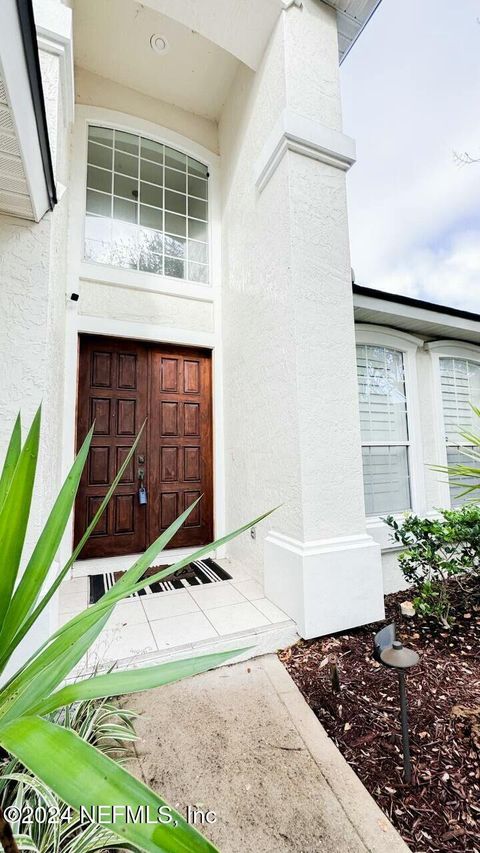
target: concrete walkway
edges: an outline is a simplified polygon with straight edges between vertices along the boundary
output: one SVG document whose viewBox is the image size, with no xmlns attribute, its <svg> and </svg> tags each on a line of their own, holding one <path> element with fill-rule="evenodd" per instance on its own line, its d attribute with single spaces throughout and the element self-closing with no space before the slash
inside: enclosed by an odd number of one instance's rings
<svg viewBox="0 0 480 853">
<path fill-rule="evenodd" d="M 184 681 L 126 699 L 124 704 L 143 714 L 136 727 L 140 737 L 132 770 L 184 814 L 188 805 L 216 812 L 217 821 L 202 831 L 225 853 L 354 853 L 407 853 L 408 849 L 328 737 L 276 656 L 266 656 L 209 672 Z"/>
</svg>

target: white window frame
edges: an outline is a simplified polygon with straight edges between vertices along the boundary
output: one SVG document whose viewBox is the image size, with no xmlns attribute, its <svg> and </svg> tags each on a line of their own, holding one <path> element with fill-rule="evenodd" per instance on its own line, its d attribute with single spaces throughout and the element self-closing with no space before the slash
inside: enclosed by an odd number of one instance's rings
<svg viewBox="0 0 480 853">
<path fill-rule="evenodd" d="M 382 326 L 365 324 L 355 324 L 356 344 L 371 346 L 386 347 L 399 352 L 403 355 L 407 412 L 408 441 L 394 443 L 407 446 L 410 484 L 411 512 L 422 514 L 426 512 L 425 501 L 425 483 L 421 445 L 421 434 L 417 374 L 417 350 L 423 346 L 422 340 L 408 333 Z M 388 545 L 388 530 L 382 518 L 387 514 L 387 510 L 382 516 L 366 515 L 367 528 L 376 528 L 385 535 L 380 535 L 384 545 Z M 362 446 L 384 446 L 390 442 L 362 442 Z M 399 519 L 403 516 L 403 512 L 390 513 Z"/>
<path fill-rule="evenodd" d="M 163 155 L 161 164 L 149 158 L 148 152 L 144 154 L 143 143 L 152 142 L 151 137 L 135 134 L 127 135 L 136 140 L 137 150 L 136 162 L 137 172 L 135 176 L 121 173 L 116 163 L 117 154 L 126 157 L 127 161 L 134 162 L 134 158 L 120 146 L 116 137 L 124 132 L 104 125 L 99 126 L 88 122 L 87 175 L 87 200 L 89 193 L 109 201 L 110 213 L 107 219 L 120 225 L 134 226 L 138 235 L 143 225 L 141 217 L 143 211 L 160 212 L 162 219 L 162 228 L 147 224 L 146 227 L 161 237 L 162 271 L 154 274 L 165 275 L 164 268 L 168 258 L 168 251 L 165 245 L 169 237 L 184 239 L 185 247 L 185 257 L 180 259 L 183 269 L 183 275 L 173 277 L 183 281 L 190 281 L 203 284 L 209 284 L 210 278 L 209 256 L 210 241 L 208 203 L 209 174 L 207 165 L 191 158 L 177 148 L 162 146 Z M 130 205 L 125 196 L 115 188 L 117 179 L 135 183 L 137 188 L 136 206 L 137 220 L 133 223 L 115 217 L 115 203 Z M 206 281 L 190 278 L 190 243 L 197 239 L 207 249 L 207 259 L 202 261 L 197 265 L 206 269 Z M 114 157 L 109 168 L 88 161 L 88 152 L 91 143 L 93 149 L 113 153 Z M 168 215 L 182 216 L 185 223 L 185 235 L 174 234 L 167 227 L 166 219 Z M 163 178 L 161 186 L 142 176 L 142 166 L 147 164 L 161 169 Z M 109 191 L 88 184 L 88 169 L 106 176 L 110 184 Z M 168 171 L 185 177 L 185 188 L 183 192 L 167 187 L 166 175 Z M 168 150 L 185 157 L 185 172 L 179 171 L 180 167 L 169 169 L 166 164 Z M 203 239 L 191 237 L 190 230 L 190 219 L 205 226 L 206 234 Z M 185 201 L 185 211 L 183 215 L 167 205 L 167 194 Z M 113 137 L 111 147 L 101 138 L 90 138 L 90 130 L 111 131 Z M 205 197 L 194 196 L 190 188 L 190 178 L 201 181 L 205 189 Z M 144 201 L 142 194 L 144 185 L 161 195 L 161 202 L 156 204 L 151 199 Z M 193 216 L 190 210 L 190 203 L 196 201 L 206 206 L 203 218 Z M 190 173 L 190 162 L 198 163 L 207 174 L 200 177 Z M 85 228 L 87 220 L 105 222 L 105 216 L 90 212 L 86 213 Z M 119 263 L 98 261 L 90 257 L 89 262 L 120 268 L 131 267 Z M 171 252 L 170 260 L 176 261 L 175 252 Z M 85 260 L 86 242 L 84 238 L 83 260 Z M 138 267 L 139 272 L 149 271 Z"/>
<path fill-rule="evenodd" d="M 77 104 L 72 143 L 72 166 L 71 171 L 68 244 L 71 263 L 70 274 L 78 280 L 91 281 L 120 287 L 166 294 L 207 302 L 214 302 L 221 285 L 221 225 L 220 202 L 220 157 L 203 146 L 174 131 L 141 118 L 105 108 Z M 209 283 L 203 283 L 137 270 L 132 270 L 84 260 L 87 166 L 88 129 L 91 125 L 115 129 L 148 138 L 173 148 L 205 164 L 209 172 L 209 210 L 208 233 L 209 261 Z"/>
<path fill-rule="evenodd" d="M 445 429 L 441 383 L 440 358 L 456 358 L 476 362 L 480 365 L 480 347 L 466 342 L 451 340 L 436 340 L 425 344 L 425 348 L 430 354 L 432 361 L 433 383 L 435 406 L 436 412 L 434 434 L 436 456 L 439 465 L 447 465 L 447 444 L 445 434 Z M 450 491 L 450 487 L 445 475 L 439 484 L 439 493 L 440 505 L 445 508 L 453 508 Z M 461 446 L 460 441 L 454 446 Z"/>
</svg>

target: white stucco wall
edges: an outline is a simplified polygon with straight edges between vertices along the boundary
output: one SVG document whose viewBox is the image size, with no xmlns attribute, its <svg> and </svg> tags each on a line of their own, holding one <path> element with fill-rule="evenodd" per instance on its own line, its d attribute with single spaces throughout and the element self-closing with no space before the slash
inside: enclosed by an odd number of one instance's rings
<svg viewBox="0 0 480 853">
<path fill-rule="evenodd" d="M 68 222 L 68 192 L 62 189 L 68 184 L 69 168 L 69 129 L 65 126 L 61 90 L 59 57 L 41 50 L 40 56 L 48 125 L 58 197 L 58 202 L 51 215 L 51 227 L 49 243 L 49 275 L 48 280 L 46 336 L 46 365 L 43 427 L 44 431 L 43 446 L 48 457 L 45 492 L 46 503 L 52 505 L 60 484 L 61 464 L 58 449 L 61 442 L 63 393 L 65 322 L 66 241 Z"/>
<path fill-rule="evenodd" d="M 42 399 L 48 396 L 53 384 L 50 374 L 50 348 L 49 333 L 52 333 L 52 348 L 62 343 L 57 316 L 58 310 L 57 287 L 60 259 L 53 254 L 58 247 L 55 231 L 66 207 L 64 202 L 54 213 L 47 213 L 41 222 L 35 223 L 6 216 L 0 216 L 0 315 L 2 319 L 1 360 L 4 367 L 2 397 L 0 403 L 0 431 L 1 453 L 5 451 L 11 427 L 20 409 L 27 426 Z M 52 140 L 52 157 L 57 170 L 65 172 L 57 135 L 58 60 L 50 55 L 40 54 L 49 130 Z M 48 402 L 44 409 L 44 422 L 48 415 Z M 43 450 L 48 453 L 53 453 L 52 446 Z"/>
<path fill-rule="evenodd" d="M 352 321 L 349 244 L 345 184 L 345 175 L 340 170 L 291 153 L 292 264 L 297 282 L 295 305 L 295 330 L 298 358 L 297 365 L 298 407 L 301 414 L 302 481 L 304 514 L 303 536 L 306 541 L 360 534 L 365 530 L 363 495 L 360 491 L 360 460 L 358 414 L 356 406 L 355 346 Z M 353 399 L 355 408 L 347 413 Z"/>
<path fill-rule="evenodd" d="M 302 522 L 299 505 L 300 463 L 298 426 L 296 422 L 296 399 L 282 390 L 295 384 L 296 362 L 292 356 L 294 331 L 292 322 L 293 298 L 289 275 L 290 253 L 290 226 L 288 204 L 288 167 L 285 159 L 259 199 L 254 182 L 253 165 L 279 113 L 286 105 L 284 31 L 282 17 L 269 44 L 263 62 L 256 74 L 242 66 L 237 73 L 219 126 L 222 163 L 222 331 L 224 346 L 225 467 L 227 490 L 227 527 L 232 528 L 261 512 L 285 502 L 277 514 L 292 533 L 300 531 Z M 264 533 L 271 524 L 266 520 L 258 530 L 255 542 L 247 535 L 229 544 L 229 551 L 261 572 Z"/>
<path fill-rule="evenodd" d="M 75 95 L 76 103 L 85 105 L 101 107 L 129 114 L 161 126 L 167 127 L 199 143 L 213 152 L 218 154 L 218 134 L 216 122 L 153 98 L 100 76 L 80 67 L 75 67 Z"/>
<path fill-rule="evenodd" d="M 407 590 L 409 585 L 405 580 L 398 564 L 398 550 L 392 551 L 387 550 L 382 553 L 382 563 L 383 585 L 385 596 L 403 589 Z"/>
<path fill-rule="evenodd" d="M 238 71 L 219 125 L 223 178 L 223 271 L 222 316 L 225 363 L 224 381 L 226 454 L 227 526 L 232 528 L 259 512 L 281 504 L 274 517 L 263 522 L 255 540 L 246 536 L 230 545 L 231 552 L 250 564 L 262 579 L 265 535 L 272 528 L 303 546 L 345 538 L 370 540 L 365 533 L 358 418 L 356 390 L 352 300 L 344 171 L 313 156 L 310 151 L 289 150 L 275 162 L 266 185 L 260 190 L 256 184 L 256 163 L 285 109 L 313 122 L 320 135 L 341 130 L 341 114 L 335 13 L 330 8 L 307 0 L 301 10 L 295 7 L 282 14 L 256 77 L 243 68 Z M 334 583 L 336 571 L 332 564 L 326 583 Z"/>
<path fill-rule="evenodd" d="M 325 125 L 336 130 L 342 130 L 342 113 L 340 91 L 336 13 L 321 3 L 307 0 L 304 10 L 293 10 L 285 20 L 284 32 L 286 100 L 290 109 L 302 116 L 320 120 Z"/>
<path fill-rule="evenodd" d="M 2 334 L 0 338 L 0 359 L 2 366 L 2 393 L 0 403 L 0 439 L 2 457 L 6 450 L 11 429 L 18 411 L 22 410 L 26 424 L 30 422 L 34 413 L 40 402 L 45 383 L 46 346 L 45 333 L 48 311 L 47 297 L 48 293 L 49 260 L 51 216 L 47 215 L 38 225 L 6 216 L 0 216 L 0 315 L 2 319 Z"/>
<path fill-rule="evenodd" d="M 0 361 L 2 365 L 2 398 L 0 402 L 0 452 L 3 457 L 16 414 L 21 411 L 24 437 L 37 407 L 42 403 L 42 426 L 40 452 L 29 528 L 22 560 L 24 566 L 53 504 L 61 482 L 61 442 L 62 426 L 65 308 L 64 297 L 67 217 L 68 213 L 67 197 L 64 193 L 53 212 L 48 212 L 38 224 L 0 216 L 0 314 L 3 332 L 0 338 Z M 66 184 L 68 179 L 68 133 L 63 121 L 59 57 L 41 50 L 40 61 L 53 163 L 57 184 Z M 9 670 L 46 637 L 55 621 L 55 607 L 49 607 L 42 615 L 11 662 Z"/>
<path fill-rule="evenodd" d="M 81 300 L 79 304 L 79 314 L 125 321 L 135 323 L 149 323 L 157 326 L 178 327 L 182 329 L 195 330 L 214 333 L 214 311 L 212 303 L 203 302 L 164 294 L 120 288 L 106 284 L 87 281 L 82 281 L 81 286 Z"/>
</svg>

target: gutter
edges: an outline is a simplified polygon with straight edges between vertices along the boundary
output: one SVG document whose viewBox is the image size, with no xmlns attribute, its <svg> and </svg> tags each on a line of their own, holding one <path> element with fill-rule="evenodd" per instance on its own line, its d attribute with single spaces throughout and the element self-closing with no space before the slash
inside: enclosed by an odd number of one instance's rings
<svg viewBox="0 0 480 853">
<path fill-rule="evenodd" d="M 16 0 L 18 15 L 31 94 L 46 187 L 50 210 L 57 204 L 57 197 L 48 130 L 42 81 L 32 0 Z"/>
<path fill-rule="evenodd" d="M 480 322 L 480 315 L 475 313 L 466 311 L 448 306 L 443 306 L 439 304 L 404 296 L 400 294 L 386 292 L 352 283 L 353 294 L 372 298 L 425 310 L 464 319 L 475 322 Z"/>
</svg>

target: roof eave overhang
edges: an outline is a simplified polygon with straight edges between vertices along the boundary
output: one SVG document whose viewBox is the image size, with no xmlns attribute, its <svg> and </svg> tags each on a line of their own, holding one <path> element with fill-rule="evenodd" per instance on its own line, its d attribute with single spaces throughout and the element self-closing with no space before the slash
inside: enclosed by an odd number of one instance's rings
<svg viewBox="0 0 480 853">
<path fill-rule="evenodd" d="M 395 294 L 384 292 L 353 284 L 353 302 L 356 321 L 389 326 L 419 335 L 428 340 L 444 339 L 459 340 L 480 344 L 480 315 L 470 312 Z"/>
<path fill-rule="evenodd" d="M 52 164 L 33 12 L 31 0 L 2 0 L 2 25 L 0 29 L 0 76 L 3 83 L 6 103 L 1 105 L 0 109 L 5 117 L 5 150 L 0 149 L 0 212 L 22 218 L 38 221 L 56 204 L 55 182 Z"/>
<path fill-rule="evenodd" d="M 337 24 L 339 48 L 339 59 L 341 64 L 349 53 L 353 46 L 381 3 L 381 0 L 322 0 L 328 5 L 335 9 L 337 13 Z"/>
</svg>

